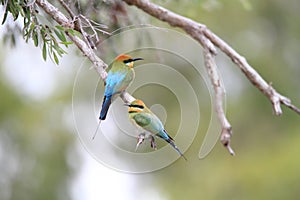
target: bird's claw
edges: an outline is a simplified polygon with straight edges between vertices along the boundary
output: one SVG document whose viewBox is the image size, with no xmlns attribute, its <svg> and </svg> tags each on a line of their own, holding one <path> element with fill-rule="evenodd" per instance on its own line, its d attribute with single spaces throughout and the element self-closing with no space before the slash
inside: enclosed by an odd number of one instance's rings
<svg viewBox="0 0 300 200">
<path fill-rule="evenodd" d="M 150 138 L 150 142 L 151 148 L 154 148 L 152 149 L 157 150 L 157 147 L 154 136 L 151 135 Z"/>
<path fill-rule="evenodd" d="M 146 134 L 144 133 L 142 133 L 138 135 L 137 139 L 137 143 L 135 151 L 137 151 L 137 150 L 140 145 L 141 144 L 145 141 L 146 137 Z M 149 136 L 147 138 L 149 137 L 150 143 L 151 148 L 154 148 L 152 149 L 157 150 L 157 147 L 154 136 L 151 135 Z"/>
<path fill-rule="evenodd" d="M 137 150 L 139 146 L 139 145 L 143 143 L 145 139 L 145 133 L 142 133 L 138 135 L 137 139 L 137 143 L 135 151 L 137 151 Z"/>
</svg>

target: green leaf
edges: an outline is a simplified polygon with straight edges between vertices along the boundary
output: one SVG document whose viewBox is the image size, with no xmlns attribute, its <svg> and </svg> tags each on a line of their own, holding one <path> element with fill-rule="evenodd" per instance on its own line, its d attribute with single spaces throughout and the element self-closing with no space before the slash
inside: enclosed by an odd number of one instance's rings
<svg viewBox="0 0 300 200">
<path fill-rule="evenodd" d="M 61 31 L 65 31 L 65 29 L 61 26 L 57 25 L 56 27 L 55 25 L 55 28 Z"/>
<path fill-rule="evenodd" d="M 66 52 L 58 45 L 53 45 L 54 50 L 61 56 L 63 55 L 61 54 L 66 54 Z"/>
<path fill-rule="evenodd" d="M 28 28 L 28 25 L 27 27 L 25 26 L 23 30 L 23 35 L 25 39 L 25 40 L 27 43 L 30 37 L 34 37 L 34 33 L 36 33 L 35 27 L 35 23 L 33 21 Z M 29 26 L 29 23 L 28 24 Z"/>
<path fill-rule="evenodd" d="M 6 9 L 3 17 L 2 24 L 2 26 L 5 22 L 7 18 L 8 12 L 8 10 Z"/>
<path fill-rule="evenodd" d="M 34 29 L 35 27 L 35 23 L 33 21 L 30 26 L 30 29 Z"/>
<path fill-rule="evenodd" d="M 65 32 L 61 32 L 62 37 L 61 41 L 64 42 L 68 41 L 67 40 L 65 36 Z"/>
<path fill-rule="evenodd" d="M 43 59 L 46 61 L 47 57 L 47 51 L 46 46 L 46 42 L 44 42 L 42 50 Z"/>
<path fill-rule="evenodd" d="M 50 42 L 52 39 L 52 42 L 55 44 L 53 45 L 58 45 L 58 43 L 56 39 L 53 35 L 54 34 L 49 33 L 50 39 L 49 38 Z"/>
<path fill-rule="evenodd" d="M 44 42 L 46 39 L 46 35 L 44 27 L 41 27 L 40 32 L 41 35 Z"/>
<path fill-rule="evenodd" d="M 65 31 L 69 32 L 72 36 L 81 36 L 81 33 L 73 29 L 68 29 Z"/>
<path fill-rule="evenodd" d="M 36 32 L 37 31 L 33 31 L 33 36 L 32 37 L 34 41 L 34 44 L 37 48 L 38 44 L 38 36 Z"/>
<path fill-rule="evenodd" d="M 56 35 L 61 41 L 65 42 L 66 40 L 66 39 L 63 33 L 61 33 L 61 32 L 54 29 L 54 31 Z"/>
<path fill-rule="evenodd" d="M 53 52 L 53 56 L 54 60 L 57 65 L 59 64 L 59 60 L 56 54 L 56 53 Z"/>
<path fill-rule="evenodd" d="M 69 41 L 65 41 L 67 42 L 60 42 L 60 44 L 62 44 L 66 46 L 67 47 L 69 47 L 67 46 L 73 44 L 73 42 Z"/>
</svg>

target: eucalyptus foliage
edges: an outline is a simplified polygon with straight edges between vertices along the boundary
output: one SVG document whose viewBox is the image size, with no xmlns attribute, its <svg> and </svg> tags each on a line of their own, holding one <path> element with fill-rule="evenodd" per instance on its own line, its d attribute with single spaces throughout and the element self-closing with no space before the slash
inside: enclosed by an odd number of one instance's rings
<svg viewBox="0 0 300 200">
<path fill-rule="evenodd" d="M 7 30 L 4 34 L 5 41 L 8 41 L 9 38 L 13 46 L 15 45 L 16 37 L 19 35 L 14 33 L 16 32 L 10 30 L 19 28 L 17 22 L 20 21 L 21 27 L 21 33 L 23 37 L 27 43 L 31 39 L 36 47 L 40 46 L 42 49 L 42 56 L 45 61 L 49 57 L 57 64 L 59 64 L 59 57 L 60 57 L 67 52 L 61 46 L 69 47 L 67 46 L 73 43 L 67 40 L 65 34 L 65 29 L 60 26 L 53 26 L 54 23 L 47 20 L 41 15 L 39 14 L 40 12 L 33 1 L 21 0 L 1 0 L 1 4 L 4 8 L 4 14 L 3 16 L 2 25 L 7 25 Z M 10 27 L 11 23 L 9 19 L 10 15 L 15 23 L 13 28 Z"/>
</svg>

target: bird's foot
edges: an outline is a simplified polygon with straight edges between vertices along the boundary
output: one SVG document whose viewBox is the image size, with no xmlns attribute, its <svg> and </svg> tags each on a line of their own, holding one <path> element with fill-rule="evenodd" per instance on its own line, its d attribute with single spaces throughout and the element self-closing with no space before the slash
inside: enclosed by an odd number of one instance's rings
<svg viewBox="0 0 300 200">
<path fill-rule="evenodd" d="M 143 143 L 145 139 L 145 133 L 140 133 L 137 138 L 137 143 L 135 151 L 137 151 L 137 150 L 139 146 L 139 145 Z"/>
<path fill-rule="evenodd" d="M 154 136 L 151 135 L 150 138 L 150 142 L 151 148 L 154 148 L 152 149 L 157 150 L 157 147 Z"/>
</svg>

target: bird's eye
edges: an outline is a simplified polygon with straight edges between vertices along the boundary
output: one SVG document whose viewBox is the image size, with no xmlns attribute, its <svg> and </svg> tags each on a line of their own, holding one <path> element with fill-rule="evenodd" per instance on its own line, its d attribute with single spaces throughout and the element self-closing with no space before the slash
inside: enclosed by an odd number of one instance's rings
<svg viewBox="0 0 300 200">
<path fill-rule="evenodd" d="M 141 109 L 144 109 L 144 106 L 140 105 L 136 106 Z"/>
<path fill-rule="evenodd" d="M 128 64 L 134 61 L 132 59 L 128 59 L 123 61 L 124 64 Z"/>
<path fill-rule="evenodd" d="M 129 107 L 133 107 L 141 109 L 144 109 L 144 106 L 142 105 L 129 105 Z"/>
</svg>

